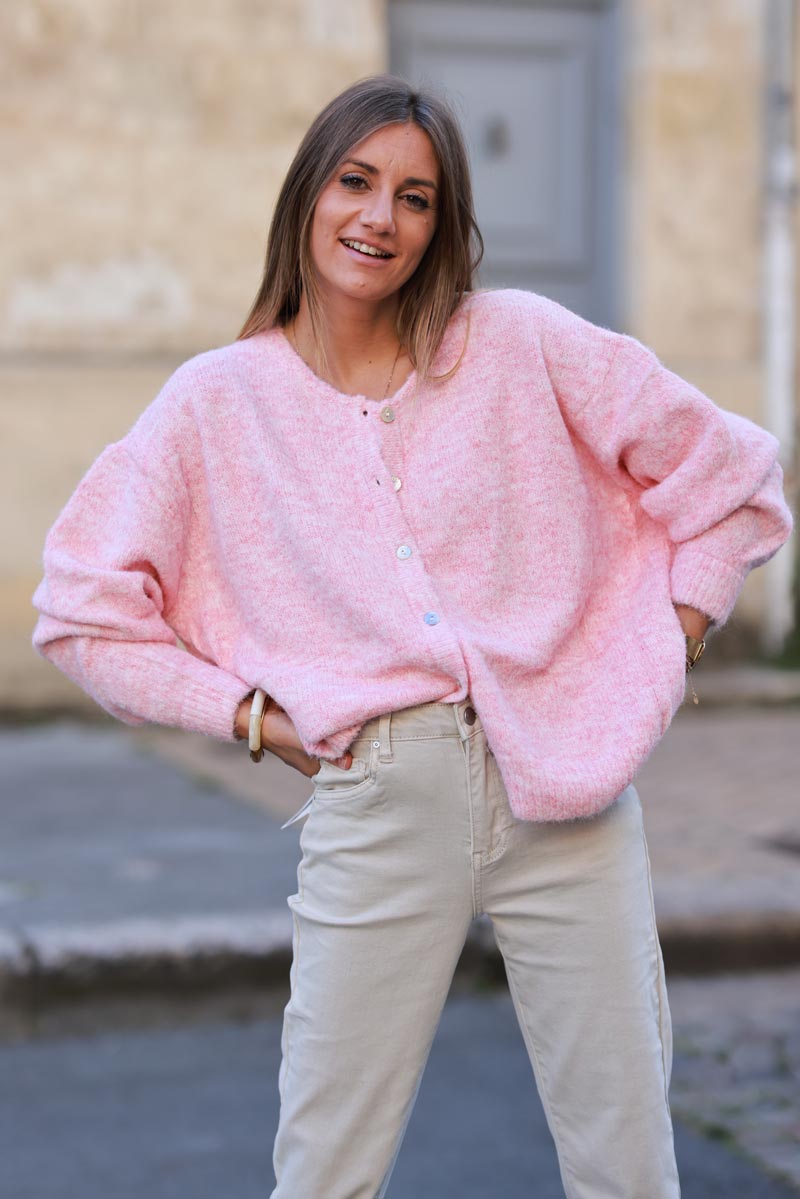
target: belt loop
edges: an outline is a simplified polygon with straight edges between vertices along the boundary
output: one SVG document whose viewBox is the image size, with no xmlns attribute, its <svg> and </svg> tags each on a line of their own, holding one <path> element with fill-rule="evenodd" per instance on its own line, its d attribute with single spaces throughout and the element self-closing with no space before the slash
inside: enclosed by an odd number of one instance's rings
<svg viewBox="0 0 800 1199">
<path fill-rule="evenodd" d="M 379 760 L 381 763 L 393 761 L 393 756 L 391 738 L 391 723 L 392 713 L 388 712 L 381 715 L 379 727 L 379 737 L 380 745 Z"/>
</svg>

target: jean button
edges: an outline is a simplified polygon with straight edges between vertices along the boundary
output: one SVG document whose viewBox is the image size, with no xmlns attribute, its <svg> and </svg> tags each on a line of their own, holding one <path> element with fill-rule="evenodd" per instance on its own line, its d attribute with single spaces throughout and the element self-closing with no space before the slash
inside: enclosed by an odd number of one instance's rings
<svg viewBox="0 0 800 1199">
<path fill-rule="evenodd" d="M 476 720 L 476 712 L 472 706 L 468 706 L 464 711 L 464 719 L 467 725 L 473 725 Z"/>
</svg>

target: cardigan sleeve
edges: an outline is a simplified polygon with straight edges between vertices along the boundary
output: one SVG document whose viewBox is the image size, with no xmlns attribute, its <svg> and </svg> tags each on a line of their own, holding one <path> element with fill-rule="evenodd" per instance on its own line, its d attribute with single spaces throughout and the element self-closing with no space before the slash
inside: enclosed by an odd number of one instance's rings
<svg viewBox="0 0 800 1199">
<path fill-rule="evenodd" d="M 602 466 L 625 486 L 634 490 L 645 513 L 663 525 L 673 546 L 671 589 L 673 602 L 693 606 L 720 626 L 728 619 L 749 571 L 770 559 L 791 534 L 793 518 L 783 496 L 783 473 L 778 460 L 778 440 L 751 421 L 720 408 L 691 384 L 662 365 L 654 353 L 635 339 L 591 324 L 560 306 L 538 296 L 540 345 L 551 383 L 566 420 Z"/>
<path fill-rule="evenodd" d="M 40 614 L 33 635 L 33 646 L 116 718 L 133 726 L 148 722 L 177 726 L 227 740 L 234 740 L 234 718 L 239 703 L 251 689 L 247 683 L 181 647 L 167 617 L 177 598 L 187 523 L 187 507 L 174 476 L 157 487 L 141 469 L 124 440 L 108 446 L 88 470 L 47 535 L 43 556 L 44 576 L 32 599 Z"/>
</svg>

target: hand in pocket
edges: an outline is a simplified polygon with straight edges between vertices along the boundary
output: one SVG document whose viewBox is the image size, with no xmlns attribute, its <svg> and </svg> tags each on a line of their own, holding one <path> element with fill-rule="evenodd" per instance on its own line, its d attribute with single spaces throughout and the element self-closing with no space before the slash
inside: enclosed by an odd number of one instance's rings
<svg viewBox="0 0 800 1199">
<path fill-rule="evenodd" d="M 307 777 L 312 777 L 320 769 L 320 759 L 309 755 L 305 752 L 293 722 L 284 709 L 272 698 L 268 696 L 262 723 L 262 744 L 264 749 L 272 753 Z M 352 754 L 347 750 L 343 756 L 333 760 L 334 764 L 344 769 L 349 769 L 352 764 Z"/>
</svg>

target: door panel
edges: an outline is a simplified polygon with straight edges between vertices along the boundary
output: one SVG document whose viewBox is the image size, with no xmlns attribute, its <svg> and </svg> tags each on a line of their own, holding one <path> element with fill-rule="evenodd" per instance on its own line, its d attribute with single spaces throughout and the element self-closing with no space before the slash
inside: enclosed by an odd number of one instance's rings
<svg viewBox="0 0 800 1199">
<path fill-rule="evenodd" d="M 610 10 L 594 4 L 569 6 L 397 0 L 390 5 L 391 68 L 414 82 L 444 89 L 458 111 L 466 136 L 472 165 L 477 214 L 487 248 L 479 282 L 491 286 L 519 286 L 547 294 L 600 324 L 614 325 L 614 198 L 615 102 L 612 85 Z"/>
</svg>

